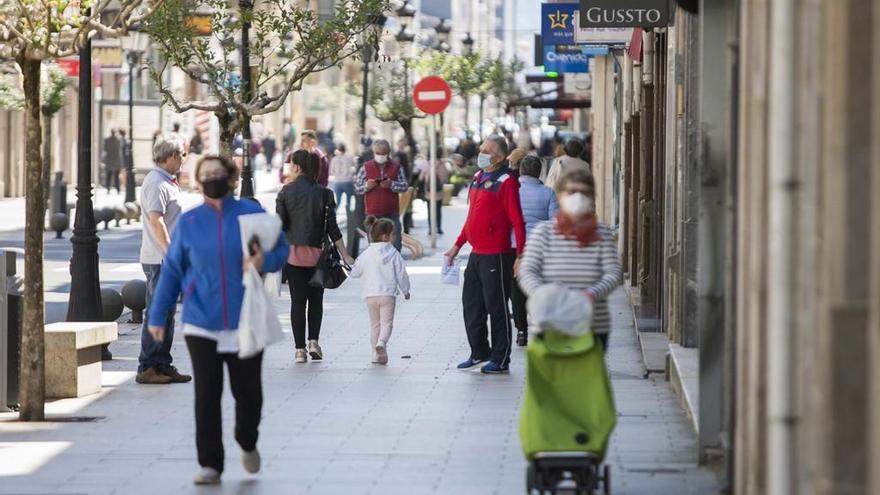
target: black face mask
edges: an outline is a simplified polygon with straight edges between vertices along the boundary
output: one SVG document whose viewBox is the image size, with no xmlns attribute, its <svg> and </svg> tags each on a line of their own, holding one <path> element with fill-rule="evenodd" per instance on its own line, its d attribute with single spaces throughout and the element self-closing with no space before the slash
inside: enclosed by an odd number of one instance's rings
<svg viewBox="0 0 880 495">
<path fill-rule="evenodd" d="M 217 179 L 212 179 L 201 183 L 202 190 L 208 198 L 217 199 L 224 197 L 229 193 L 230 189 L 228 178 L 221 178 Z"/>
</svg>

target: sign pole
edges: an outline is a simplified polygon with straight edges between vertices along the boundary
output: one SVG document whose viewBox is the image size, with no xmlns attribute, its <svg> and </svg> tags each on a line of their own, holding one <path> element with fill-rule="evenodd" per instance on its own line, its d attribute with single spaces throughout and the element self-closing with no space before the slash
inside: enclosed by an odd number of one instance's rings
<svg viewBox="0 0 880 495">
<path fill-rule="evenodd" d="M 431 121 L 430 150 L 430 179 L 429 183 L 430 191 L 429 198 L 431 199 L 429 203 L 431 224 L 431 245 L 432 249 L 436 249 L 437 245 L 437 233 L 438 229 L 437 222 L 437 180 L 436 169 L 437 151 L 436 128 L 436 114 L 431 114 Z"/>
<path fill-rule="evenodd" d="M 437 234 L 438 230 L 437 221 L 438 212 L 437 207 L 437 166 L 436 162 L 437 158 L 437 114 L 443 112 L 448 106 L 452 98 L 451 90 L 447 82 L 438 76 L 428 76 L 421 79 L 413 89 L 413 102 L 418 109 L 431 116 L 429 156 L 429 168 L 430 174 L 429 187 L 430 191 L 429 214 L 431 225 L 431 249 L 437 249 Z"/>
</svg>

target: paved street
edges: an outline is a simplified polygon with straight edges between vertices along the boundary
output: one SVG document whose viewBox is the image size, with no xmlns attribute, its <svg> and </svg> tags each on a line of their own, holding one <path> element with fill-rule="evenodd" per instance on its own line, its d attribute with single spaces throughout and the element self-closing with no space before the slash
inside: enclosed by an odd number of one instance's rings
<svg viewBox="0 0 880 495">
<path fill-rule="evenodd" d="M 388 367 L 371 366 L 366 311 L 355 280 L 326 295 L 322 343 L 327 358 L 321 363 L 294 366 L 286 290 L 275 306 L 288 332 L 288 339 L 267 351 L 264 367 L 265 404 L 259 444 L 265 463 L 258 477 L 244 474 L 232 435 L 233 403 L 227 389 L 224 412 L 227 464 L 222 487 L 199 490 L 189 483 L 196 470 L 191 385 L 144 386 L 133 383 L 140 329 L 122 324 L 120 341 L 112 345 L 115 361 L 105 364 L 103 393 L 86 399 L 56 401 L 47 406 L 51 421 L 41 424 L 0 423 L 0 494 L 264 493 L 323 494 L 523 494 L 525 465 L 518 442 L 517 417 L 524 381 L 522 350 L 515 350 L 510 376 L 485 376 L 453 369 L 468 353 L 460 312 L 460 288 L 440 284 L 441 251 L 429 257 L 408 264 L 413 281 L 413 300 L 399 303 Z M 718 493 L 713 475 L 695 464 L 694 434 L 663 376 L 642 379 L 629 308 L 620 289 L 611 299 L 615 324 L 608 356 L 619 415 L 609 455 L 615 494 L 697 494 Z M 123 228 L 102 237 L 102 260 L 118 267 L 135 264 L 139 232 Z M 460 204 L 443 212 L 446 232 L 453 233 L 463 220 L 464 206 Z M 177 339 L 173 353 L 182 372 L 191 369 L 182 339 Z M 419 225 L 425 225 L 421 204 L 416 216 Z M 439 247 L 443 248 L 453 239 L 449 233 Z M 63 293 L 63 286 L 57 284 L 51 290 Z M 60 421 L 74 416 L 83 422 Z"/>
</svg>

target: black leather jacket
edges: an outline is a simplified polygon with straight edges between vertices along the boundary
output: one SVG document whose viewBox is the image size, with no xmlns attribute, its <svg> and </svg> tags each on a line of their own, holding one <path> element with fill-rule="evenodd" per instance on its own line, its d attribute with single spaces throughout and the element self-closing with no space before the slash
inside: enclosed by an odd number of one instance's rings
<svg viewBox="0 0 880 495">
<path fill-rule="evenodd" d="M 325 206 L 329 206 L 326 229 L 334 243 L 343 237 L 336 220 L 336 211 L 337 207 L 333 192 L 321 186 L 308 177 L 302 176 L 294 181 L 285 185 L 279 193 L 276 200 L 276 212 L 282 220 L 282 226 L 289 244 L 300 246 L 322 247 L 324 230 Z"/>
</svg>

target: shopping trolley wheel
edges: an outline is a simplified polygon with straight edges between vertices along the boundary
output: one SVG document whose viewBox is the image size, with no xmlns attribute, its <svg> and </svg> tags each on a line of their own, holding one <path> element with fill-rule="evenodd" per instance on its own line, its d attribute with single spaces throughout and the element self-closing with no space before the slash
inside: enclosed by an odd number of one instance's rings
<svg viewBox="0 0 880 495">
<path fill-rule="evenodd" d="M 611 473 L 610 466 L 606 464 L 603 468 L 603 474 L 602 478 L 603 482 L 603 493 L 606 495 L 610 495 L 611 491 Z"/>
<path fill-rule="evenodd" d="M 536 488 L 535 477 L 536 476 L 534 464 L 530 462 L 527 468 L 526 477 L 527 493 L 531 495 Z"/>
</svg>

